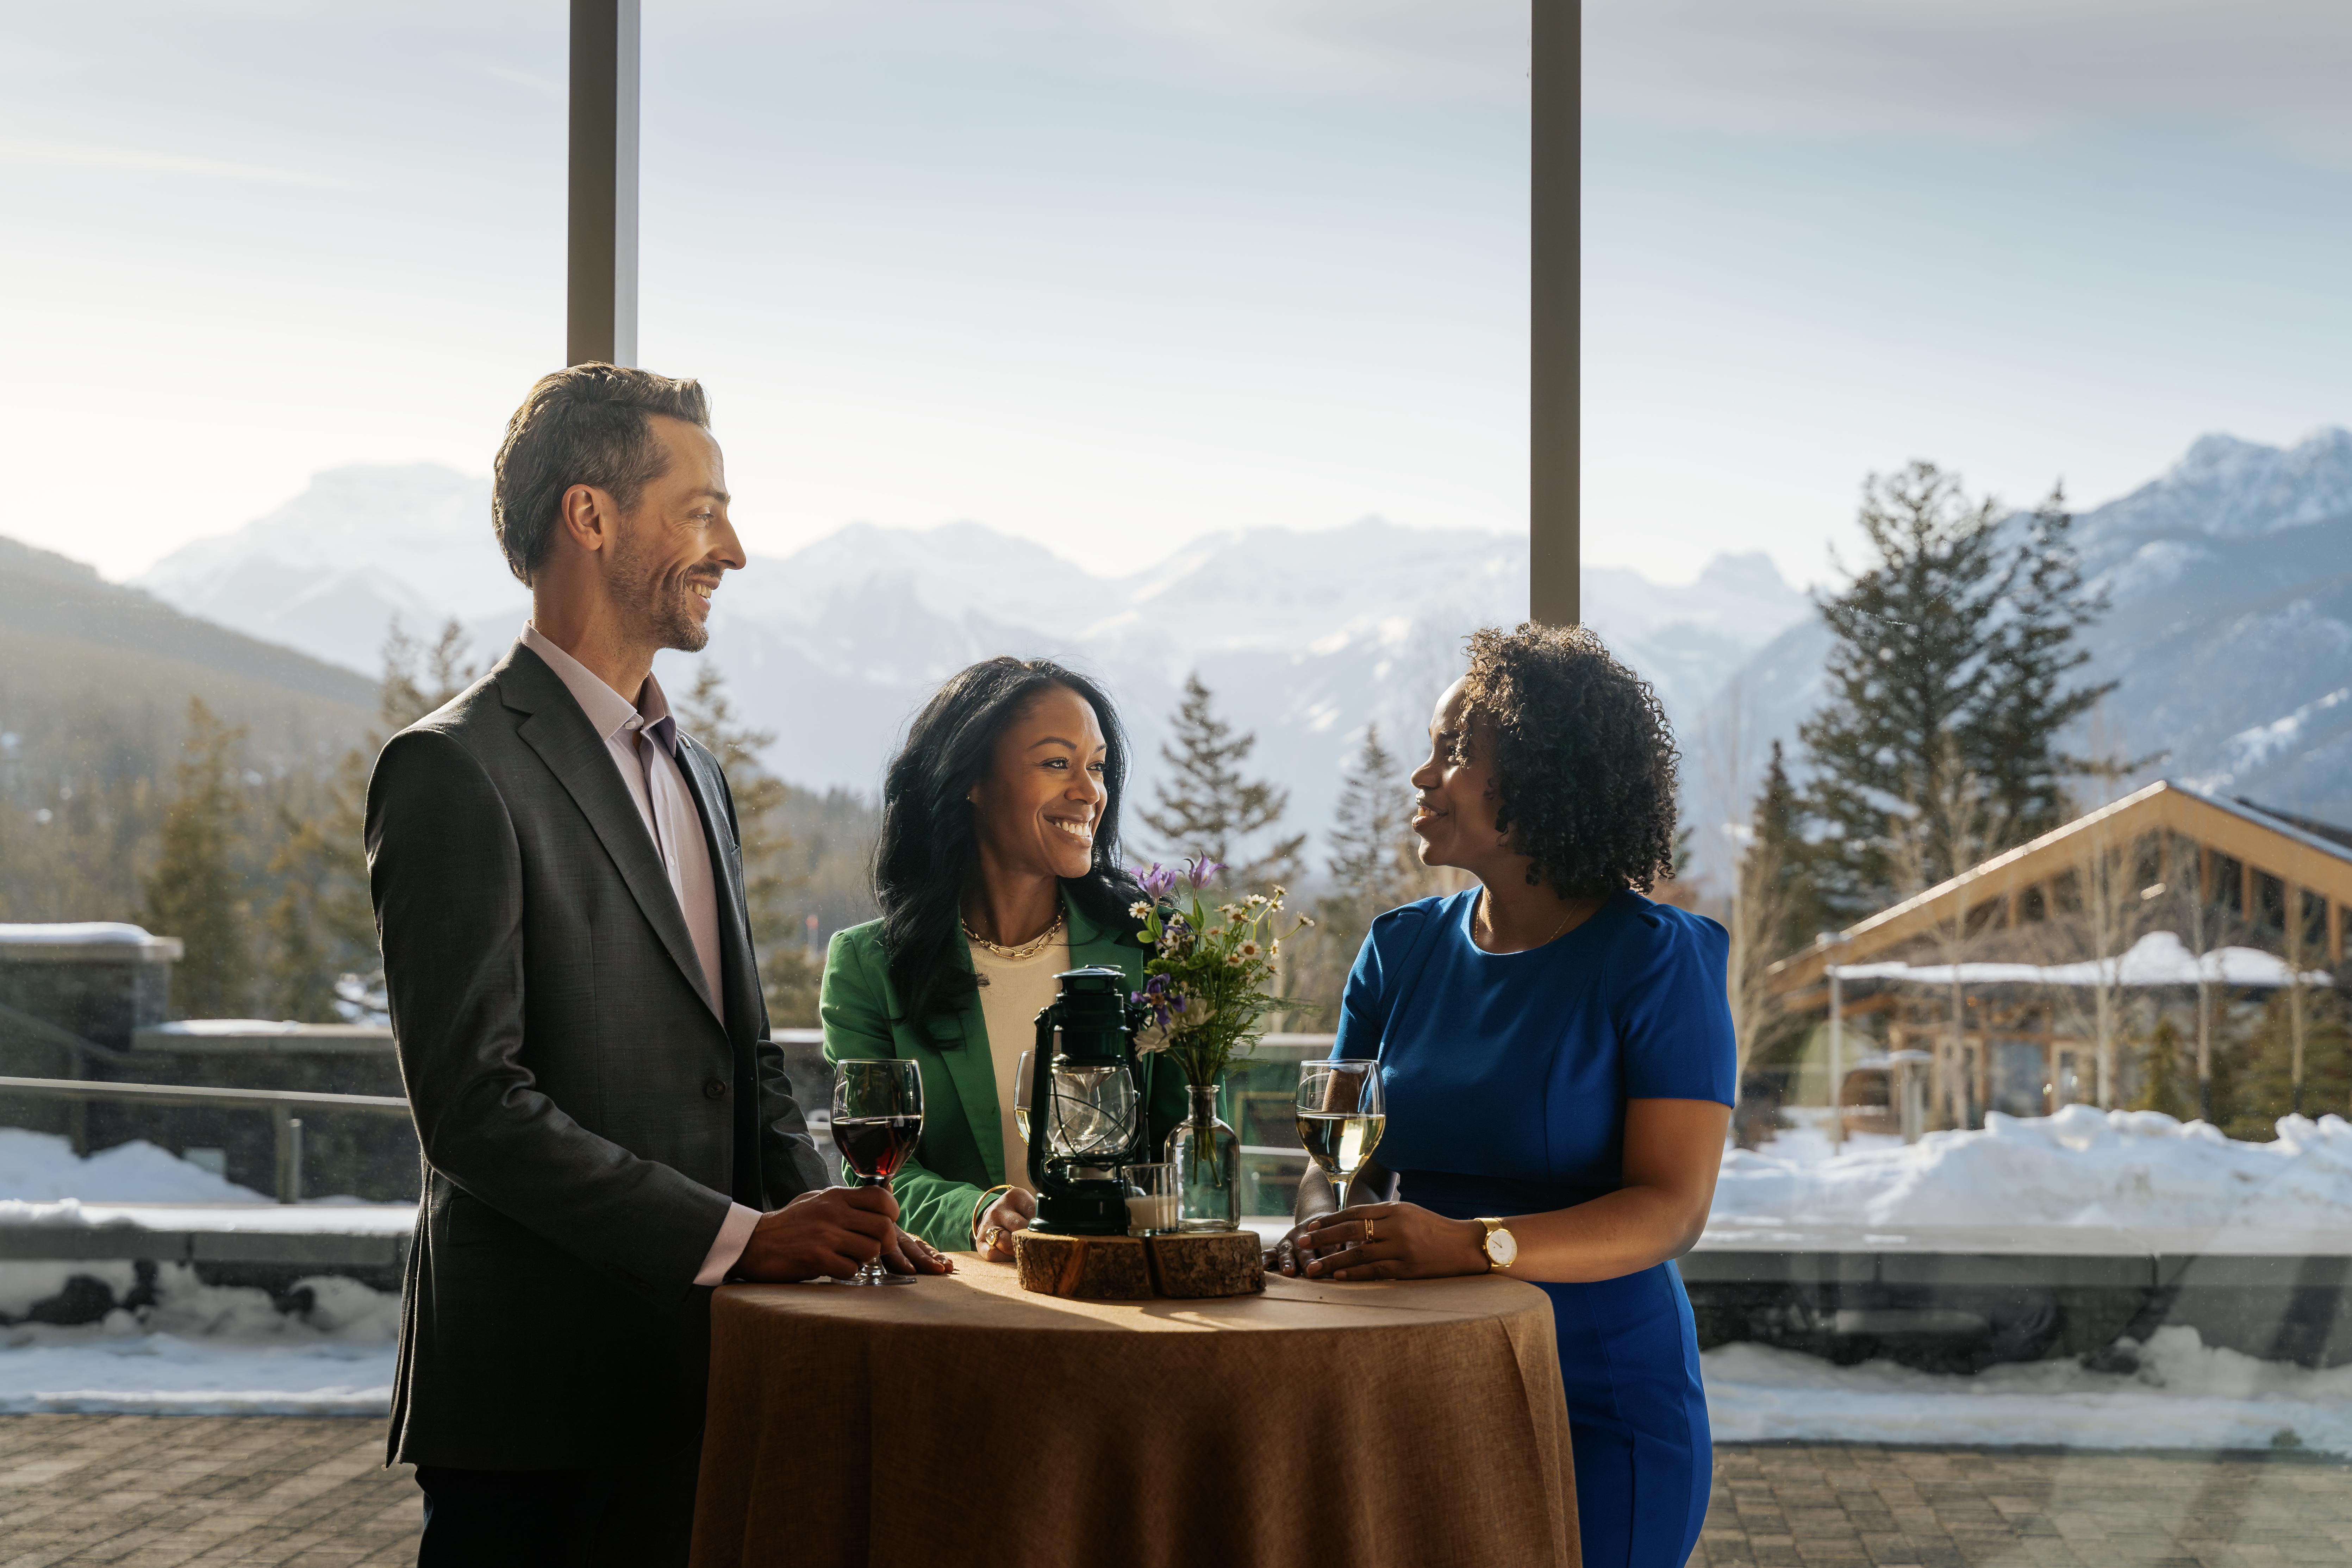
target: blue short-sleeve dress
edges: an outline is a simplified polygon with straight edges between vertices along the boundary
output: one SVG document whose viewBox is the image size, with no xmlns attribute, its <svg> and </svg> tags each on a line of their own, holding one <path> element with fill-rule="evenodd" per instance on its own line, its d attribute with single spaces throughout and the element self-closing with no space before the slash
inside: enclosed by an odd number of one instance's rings
<svg viewBox="0 0 2352 1568">
<path fill-rule="evenodd" d="M 1726 995 L 1727 933 L 1715 921 L 1622 891 L 1566 936 L 1524 953 L 1489 954 L 1471 940 L 1476 890 L 1411 904 L 1377 919 L 1345 992 L 1335 1057 L 1380 1058 L 1389 1116 L 1378 1158 L 1400 1177 L 1399 1198 L 1458 1219 L 1534 1213 L 1570 1207 L 1620 1187 L 1626 1100 L 1638 1098 L 1735 1101 L 1735 1047 Z M 1588 1568 L 1681 1568 L 1697 1542 L 1710 1489 L 1711 1445 L 1691 1308 L 1672 1262 L 1610 1281 L 1539 1285 L 1552 1300 L 1571 1426 L 1583 1560 Z"/>
</svg>

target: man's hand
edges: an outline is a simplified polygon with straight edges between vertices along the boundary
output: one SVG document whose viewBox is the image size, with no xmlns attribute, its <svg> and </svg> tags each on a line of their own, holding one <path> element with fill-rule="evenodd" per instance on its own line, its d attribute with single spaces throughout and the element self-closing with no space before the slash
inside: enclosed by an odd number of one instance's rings
<svg viewBox="0 0 2352 1568">
<path fill-rule="evenodd" d="M 910 1232 L 894 1226 L 891 1244 L 885 1247 L 880 1256 L 886 1268 L 895 1274 L 942 1274 L 954 1272 L 952 1260 Z"/>
<path fill-rule="evenodd" d="M 823 1276 L 845 1278 L 897 1243 L 898 1205 L 887 1187 L 829 1187 L 803 1193 L 782 1208 L 761 1215 L 734 1270 L 745 1279 L 767 1282 L 804 1280 Z"/>
</svg>

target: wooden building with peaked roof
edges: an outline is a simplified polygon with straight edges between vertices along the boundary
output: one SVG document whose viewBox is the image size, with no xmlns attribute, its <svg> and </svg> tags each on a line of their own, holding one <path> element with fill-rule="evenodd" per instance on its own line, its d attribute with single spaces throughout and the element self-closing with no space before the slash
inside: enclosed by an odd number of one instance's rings
<svg viewBox="0 0 2352 1568">
<path fill-rule="evenodd" d="M 1882 1048 L 1929 1051 L 1935 1120 L 1945 1125 L 1978 1125 L 1986 1108 L 2040 1115 L 2071 1101 L 2122 1102 L 2117 1042 L 2127 1027 L 2110 996 L 2078 1006 L 2053 1002 L 2050 989 L 2022 983 L 2018 963 L 2117 960 L 2149 931 L 2176 931 L 2192 955 L 2246 946 L 2279 955 L 2294 975 L 2343 964 L 2352 897 L 2352 830 L 2160 780 L 1861 921 L 1770 966 L 1769 984 L 1784 1007 L 1798 1013 L 1827 1011 L 1830 973 L 1868 972 L 1843 986 L 1842 1012 Z M 1906 965 L 1935 966 L 1936 995 L 1886 978 Z M 2216 981 L 2198 988 L 2197 1029 L 2210 1031 Z M 2296 997 L 2294 1028 L 2303 1029 L 2303 1001 Z"/>
</svg>

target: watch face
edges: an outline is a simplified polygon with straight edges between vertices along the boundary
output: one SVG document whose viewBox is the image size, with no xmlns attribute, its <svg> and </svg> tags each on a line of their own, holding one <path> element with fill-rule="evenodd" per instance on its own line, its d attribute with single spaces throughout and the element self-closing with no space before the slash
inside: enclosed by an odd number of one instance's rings
<svg viewBox="0 0 2352 1568">
<path fill-rule="evenodd" d="M 1497 1228 L 1487 1237 L 1485 1247 L 1496 1268 L 1508 1268 L 1516 1261 L 1517 1245 L 1515 1237 L 1507 1228 Z"/>
</svg>

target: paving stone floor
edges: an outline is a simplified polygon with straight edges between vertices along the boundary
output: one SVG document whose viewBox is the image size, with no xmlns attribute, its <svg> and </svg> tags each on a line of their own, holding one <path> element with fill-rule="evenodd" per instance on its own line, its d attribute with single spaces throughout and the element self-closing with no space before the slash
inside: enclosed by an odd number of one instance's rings
<svg viewBox="0 0 2352 1568">
<path fill-rule="evenodd" d="M 2219 1568 L 2225 1564 L 2352 1563 L 2352 1464 L 2293 1456 L 2092 1452 L 1831 1445 L 1719 1446 L 1709 1512 L 1695 1564 L 1866 1568 Z"/>
<path fill-rule="evenodd" d="M 69 1563 L 121 1564 L 122 1568 L 247 1564 L 344 1565 L 413 1563 L 421 1517 L 419 1496 L 407 1472 L 382 1469 L 383 1429 L 381 1420 L 320 1418 L 29 1415 L 0 1417 L 0 1568 Z"/>
<path fill-rule="evenodd" d="M 1769 1568 L 2213 1568 L 2239 1564 L 2352 1563 L 2352 1464 L 2284 1457 L 2096 1453 L 1832 1445 L 1719 1447 L 1711 1510 L 1695 1565 Z M 382 1426 L 374 1420 L 42 1415 L 0 1417 L 0 1568 L 98 1563 L 133 1568 L 255 1564 L 411 1563 L 421 1510 L 408 1473 L 380 1468 Z"/>
</svg>

